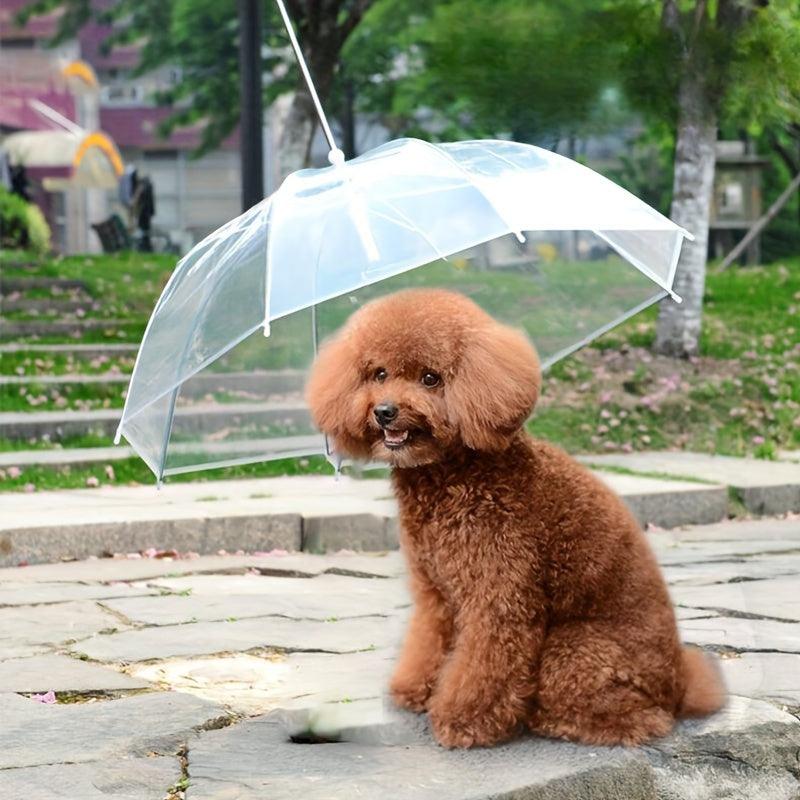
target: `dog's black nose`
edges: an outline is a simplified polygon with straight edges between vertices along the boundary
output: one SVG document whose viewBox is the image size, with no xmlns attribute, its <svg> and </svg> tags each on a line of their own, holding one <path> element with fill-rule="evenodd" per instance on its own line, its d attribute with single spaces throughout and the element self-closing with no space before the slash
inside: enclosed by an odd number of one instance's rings
<svg viewBox="0 0 800 800">
<path fill-rule="evenodd" d="M 373 412 L 378 422 L 382 426 L 386 426 L 396 419 L 398 412 L 397 406 L 391 403 L 383 403 L 376 405 Z"/>
</svg>

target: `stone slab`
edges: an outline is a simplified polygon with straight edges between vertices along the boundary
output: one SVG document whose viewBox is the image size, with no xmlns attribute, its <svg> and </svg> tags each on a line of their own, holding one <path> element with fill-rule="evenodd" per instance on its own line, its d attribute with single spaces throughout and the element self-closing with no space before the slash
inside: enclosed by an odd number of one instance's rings
<svg viewBox="0 0 800 800">
<path fill-rule="evenodd" d="M 729 519 L 719 523 L 675 529 L 670 531 L 653 532 L 652 539 L 665 541 L 675 546 L 690 542 L 718 543 L 720 547 L 725 547 L 727 542 L 742 542 L 751 543 L 763 540 L 775 541 L 784 540 L 795 544 L 800 549 L 800 517 L 791 515 L 787 517 L 750 519 Z"/>
<path fill-rule="evenodd" d="M 270 616 L 319 620 L 357 618 L 373 615 L 388 616 L 398 608 L 411 603 L 404 581 L 393 579 L 370 579 L 329 576 L 314 578 L 272 578 L 248 575 L 244 576 L 202 576 L 154 582 L 151 586 L 158 586 L 176 593 L 166 597 L 157 596 L 104 601 L 104 606 L 134 622 L 150 625 L 171 625 L 200 621 L 223 621 Z"/>
<path fill-rule="evenodd" d="M 44 693 L 50 690 L 57 692 L 81 692 L 131 690 L 147 688 L 151 685 L 143 680 L 135 678 L 113 669 L 59 654 L 45 654 L 26 658 L 0 661 L 0 692 Z"/>
<path fill-rule="evenodd" d="M 181 778 L 181 767 L 177 758 L 155 756 L 148 758 L 115 758 L 110 763 L 74 764 L 62 764 L 10 769 L 0 771 L 0 794 L 5 798 L 25 798 L 29 800 L 103 800 L 107 798 L 114 800 L 160 800 L 165 797 L 168 789 Z"/>
<path fill-rule="evenodd" d="M 0 609 L 0 659 L 6 659 L 41 654 L 67 642 L 81 640 L 105 630 L 120 629 L 126 627 L 116 616 L 102 609 L 95 603 L 88 601 L 74 601 L 42 606 L 11 606 Z"/>
<path fill-rule="evenodd" d="M 669 584 L 677 586 L 704 586 L 723 583 L 736 583 L 761 580 L 789 575 L 800 576 L 800 555 L 784 554 L 772 556 L 758 556 L 728 561 L 699 562 L 690 564 L 664 566 L 663 571 Z"/>
<path fill-rule="evenodd" d="M 400 577 L 406 572 L 402 555 L 397 551 L 366 553 L 341 552 L 318 555 L 279 550 L 243 555 L 229 554 L 174 558 L 92 558 L 82 561 L 50 563 L 0 569 L 0 584 L 9 581 L 16 583 L 87 582 L 128 582 L 183 575 L 208 573 L 231 574 L 242 573 L 252 569 L 264 575 L 310 577 L 327 573 L 371 577 Z"/>
<path fill-rule="evenodd" d="M 130 674 L 142 680 L 222 704 L 236 712 L 250 716 L 278 709 L 317 709 L 326 704 L 347 705 L 354 701 L 383 698 L 394 663 L 394 654 L 386 649 L 336 655 L 317 653 L 302 653 L 255 655 L 238 653 L 223 657 L 206 657 L 186 659 L 172 659 L 152 664 L 133 665 L 129 669 Z"/>
<path fill-rule="evenodd" d="M 190 624 L 147 628 L 94 637 L 77 643 L 71 647 L 72 651 L 98 661 L 128 663 L 153 659 L 204 655 L 261 648 L 270 648 L 291 651 L 346 653 L 391 647 L 399 641 L 405 623 L 400 616 L 391 618 L 371 617 L 325 622 L 287 619 L 279 617 L 266 617 L 228 622 L 199 622 Z"/>
<path fill-rule="evenodd" d="M 733 541 L 723 544 L 712 541 L 687 541 L 677 546 L 670 544 L 666 546 L 655 537 L 650 539 L 661 563 L 666 566 L 700 564 L 704 563 L 709 564 L 716 562 L 744 561 L 754 557 L 766 557 L 777 558 L 784 556 L 794 558 L 799 550 L 797 543 L 783 539 L 776 540 L 755 538 L 751 541 Z"/>
<path fill-rule="evenodd" d="M 221 707 L 187 694 L 173 693 L 154 693 L 101 702 L 45 705 L 15 694 L 0 694 L 0 716 L 4 720 L 0 730 L 0 769 L 43 765 L 61 762 L 84 763 L 116 758 L 126 755 L 136 756 L 154 752 L 161 755 L 174 753 L 187 741 L 196 739 L 198 730 L 227 716 Z"/>
<path fill-rule="evenodd" d="M 724 615 L 728 611 L 795 622 L 800 621 L 800 582 L 796 577 L 717 584 L 711 586 L 671 587 L 671 595 L 674 602 L 683 606 L 712 610 Z"/>
<path fill-rule="evenodd" d="M 778 456 L 779 460 L 791 462 L 800 463 L 800 450 L 783 450 L 778 452 Z"/>
<path fill-rule="evenodd" d="M 681 634 L 685 641 L 707 647 L 740 651 L 752 651 L 800 653 L 800 624 L 758 619 L 749 619 L 726 617 L 682 620 L 678 623 Z"/>
<path fill-rule="evenodd" d="M 586 457 L 591 463 L 600 466 L 622 467 L 633 471 L 654 473 L 693 478 L 732 487 L 748 510 L 756 514 L 773 515 L 800 511 L 800 465 L 791 463 L 672 451 L 625 454 L 608 454 Z"/>
<path fill-rule="evenodd" d="M 723 757 L 718 759 L 710 754 L 707 758 L 699 759 L 692 755 L 689 763 L 683 763 L 675 759 L 666 760 L 663 764 L 654 765 L 658 800 L 763 800 L 796 800 L 800 795 L 800 782 L 787 770 L 756 770 Z"/>
<path fill-rule="evenodd" d="M 394 800 L 463 800 L 467 798 L 503 798 L 507 800 L 570 800 L 618 797 L 628 800 L 654 800 L 653 776 L 641 754 L 633 750 L 589 748 L 538 739 L 526 739 L 496 748 L 465 751 L 448 751 L 434 745 L 429 738 L 417 744 L 385 746 L 345 742 L 334 744 L 296 744 L 289 741 L 285 724 L 278 716 L 254 718 L 228 730 L 210 732 L 191 750 L 192 800 L 220 800 L 234 796 L 239 800 L 304 798 L 308 800 L 360 797 L 390 797 Z"/>
<path fill-rule="evenodd" d="M 387 480 L 359 480 L 342 477 L 337 481 L 331 476 L 294 476 L 275 478 L 165 484 L 160 490 L 154 486 L 106 486 L 96 489 L 62 490 L 32 494 L 6 493 L 0 496 L 0 531 L 52 527 L 65 524 L 116 523 L 143 520 L 149 521 L 291 513 L 305 516 L 368 513 L 388 516 L 397 509 Z"/>
<path fill-rule="evenodd" d="M 651 748 L 672 758 L 684 758 L 688 756 L 712 756 L 736 761 L 755 769 L 796 769 L 798 748 L 800 748 L 800 720 L 791 714 L 761 700 L 733 695 L 729 697 L 726 705 L 720 712 L 704 719 L 687 721 L 680 724 L 670 736 L 653 742 Z"/>
<path fill-rule="evenodd" d="M 736 695 L 766 700 L 795 709 L 800 708 L 800 655 L 781 653 L 754 653 L 744 652 L 733 658 L 722 658 L 719 662 L 728 691 Z"/>
<path fill-rule="evenodd" d="M 6 606 L 50 604 L 78 600 L 105 599 L 138 596 L 152 594 L 153 590 L 143 586 L 134 587 L 128 583 L 117 582 L 109 585 L 60 582 L 42 582 L 31 585 L 26 582 L 21 583 L 14 581 L 4 582 L 0 581 L 0 608 Z"/>
</svg>

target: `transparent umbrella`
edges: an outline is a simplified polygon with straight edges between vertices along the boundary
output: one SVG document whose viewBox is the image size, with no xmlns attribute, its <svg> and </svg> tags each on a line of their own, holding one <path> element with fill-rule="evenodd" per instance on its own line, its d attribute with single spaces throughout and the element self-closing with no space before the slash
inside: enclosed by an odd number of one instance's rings
<svg viewBox="0 0 800 800">
<path fill-rule="evenodd" d="M 338 327 L 357 306 L 377 296 L 409 286 L 440 286 L 463 291 L 497 318 L 527 330 L 546 367 L 655 301 L 670 295 L 681 245 L 688 233 L 606 178 L 564 157 L 530 145 L 496 140 L 433 144 L 414 139 L 394 140 L 350 161 L 344 160 L 318 107 L 331 148 L 331 167 L 297 171 L 269 198 L 205 238 L 181 260 L 155 307 L 140 347 L 117 436 L 124 436 L 159 479 L 189 470 L 329 452 L 323 437 L 314 431 L 302 398 L 303 383 L 319 341 Z"/>
</svg>

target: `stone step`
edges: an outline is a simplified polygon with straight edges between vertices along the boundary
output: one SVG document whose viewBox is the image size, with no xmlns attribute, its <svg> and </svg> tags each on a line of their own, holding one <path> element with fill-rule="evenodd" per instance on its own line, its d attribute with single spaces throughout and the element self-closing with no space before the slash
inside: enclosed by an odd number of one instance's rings
<svg viewBox="0 0 800 800">
<path fill-rule="evenodd" d="M 99 303 L 89 298 L 84 299 L 38 298 L 4 300 L 0 306 L 3 313 L 22 312 L 44 316 L 50 312 L 57 314 L 66 314 L 73 313 L 81 309 L 98 311 L 101 307 Z"/>
<path fill-rule="evenodd" d="M 139 344 L 127 343 L 115 343 L 58 343 L 50 344 L 28 343 L 0 343 L 0 355 L 5 353 L 12 354 L 18 353 L 41 354 L 57 354 L 90 360 L 97 357 L 126 355 L 135 356 L 139 348 Z"/>
<path fill-rule="evenodd" d="M 60 467 L 70 465 L 82 465 L 99 464 L 122 460 L 137 456 L 131 447 L 120 445 L 118 446 L 82 448 L 40 448 L 28 450 L 0 451 L 0 468 L 35 466 Z M 298 436 L 291 437 L 277 437 L 267 440 L 254 439 L 245 441 L 225 442 L 204 442 L 202 449 L 204 453 L 216 455 L 215 460 L 222 461 L 233 458 L 240 458 L 249 455 L 262 455 L 272 449 L 276 448 L 283 451 L 310 451 L 320 444 L 319 435 Z M 177 455 L 197 451 L 197 445 L 175 443 L 170 446 L 170 453 Z"/>
<path fill-rule="evenodd" d="M 85 291 L 88 295 L 88 288 L 85 282 L 78 279 L 52 278 L 42 277 L 10 278 L 0 276 L 0 294 L 7 295 L 16 292 L 24 292 L 33 289 L 39 289 L 78 290 Z"/>
<path fill-rule="evenodd" d="M 276 394 L 302 391 L 307 373 L 297 370 L 279 370 L 281 371 L 257 372 L 220 373 L 206 372 L 196 375 L 184 384 L 181 391 L 181 397 L 197 398 L 216 391 L 245 392 L 267 398 Z M 25 385 L 33 383 L 46 386 L 54 386 L 74 384 L 107 384 L 112 383 L 127 384 L 131 378 L 129 374 L 117 372 L 87 375 L 73 374 L 32 376 L 24 375 L 0 376 L 0 387 Z"/>
<path fill-rule="evenodd" d="M 64 558 L 83 558 L 108 552 L 133 552 L 150 548 L 213 553 L 221 549 L 254 551 L 275 549 L 320 551 L 396 549 L 396 508 L 389 482 L 383 479 L 358 480 L 345 476 L 304 476 L 292 477 L 167 484 L 159 491 L 153 486 L 103 488 L 34 493 L 7 493 L 0 496 L 0 565 L 54 561 Z M 675 481 L 663 481 L 604 473 L 600 477 L 621 495 L 642 524 L 650 523 L 664 527 L 721 520 L 727 512 L 727 493 L 725 487 Z"/>
<path fill-rule="evenodd" d="M 727 485 L 748 511 L 761 515 L 772 515 L 790 512 L 800 512 L 800 464 L 747 458 L 740 458 L 675 451 L 641 453 L 590 455 L 582 457 L 585 462 L 601 468 L 606 467 L 622 468 L 635 473 L 646 473 L 698 480 Z"/>
<path fill-rule="evenodd" d="M 77 318 L 76 319 L 52 320 L 26 320 L 22 321 L 10 320 L 0 320 L 0 338 L 22 338 L 26 337 L 58 335 L 69 336 L 79 336 L 88 331 L 112 329 L 130 325 L 130 321 L 123 319 Z"/>
<path fill-rule="evenodd" d="M 200 404 L 176 409 L 173 431 L 185 435 L 193 435 L 200 432 L 211 433 L 238 426 L 243 417 L 250 424 L 287 426 L 288 424 L 307 429 L 310 425 L 309 411 L 302 405 L 295 401 L 289 402 L 210 404 Z M 11 412 L 0 413 L 0 437 L 13 440 L 39 439 L 46 435 L 54 442 L 73 436 L 94 435 L 113 437 L 121 416 L 121 409 L 101 409 L 89 411 L 61 411 Z"/>
</svg>

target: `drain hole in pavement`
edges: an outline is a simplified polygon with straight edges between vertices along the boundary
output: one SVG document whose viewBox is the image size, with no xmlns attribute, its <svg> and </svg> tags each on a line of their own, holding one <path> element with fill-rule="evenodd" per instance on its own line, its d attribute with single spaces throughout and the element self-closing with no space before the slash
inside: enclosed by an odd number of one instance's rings
<svg viewBox="0 0 800 800">
<path fill-rule="evenodd" d="M 296 744 L 319 744 L 338 743 L 338 739 L 334 737 L 323 737 L 309 731 L 304 731 L 290 736 L 289 741 Z"/>
</svg>

